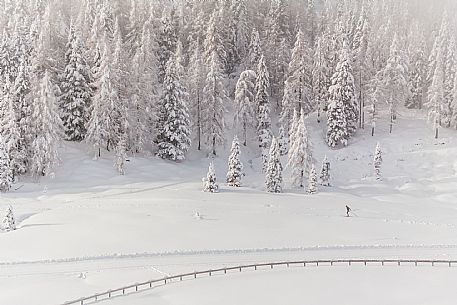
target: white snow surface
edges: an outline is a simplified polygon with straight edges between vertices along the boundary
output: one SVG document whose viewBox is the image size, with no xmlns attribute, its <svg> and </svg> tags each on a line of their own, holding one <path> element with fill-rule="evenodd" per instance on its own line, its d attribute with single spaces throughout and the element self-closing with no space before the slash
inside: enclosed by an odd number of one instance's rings
<svg viewBox="0 0 457 305">
<path fill-rule="evenodd" d="M 457 259 L 457 138 L 454 130 L 441 130 L 441 139 L 433 140 L 433 134 L 419 112 L 403 112 L 392 134 L 388 134 L 388 126 L 379 121 L 376 137 L 371 137 L 369 128 L 362 130 L 347 148 L 332 150 L 326 147 L 323 138 L 324 124 L 318 125 L 313 117 L 307 120 L 313 143 L 317 169 L 325 154 L 331 162 L 332 188 L 321 188 L 317 195 L 309 195 L 299 189 L 291 189 L 288 169 L 284 174 L 285 186 L 283 194 L 270 194 L 265 192 L 258 150 L 241 148 L 246 174 L 241 188 L 231 188 L 224 185 L 230 139 L 223 155 L 214 160 L 221 193 L 203 193 L 201 179 L 205 176 L 210 160 L 202 153 L 192 153 L 186 161 L 179 163 L 167 162 L 151 156 L 135 156 L 126 164 L 126 176 L 118 176 L 113 166 L 113 155 L 106 152 L 102 159 L 94 162 L 87 146 L 67 142 L 62 149 L 63 161 L 53 178 L 42 179 L 39 183 L 25 179 L 14 186 L 17 190 L 1 195 L 0 209 L 3 213 L 11 203 L 17 218 L 17 231 L 0 233 L 0 303 L 11 305 L 34 304 L 59 304 L 72 299 L 129 284 L 189 271 L 256 262 L 327 258 L 416 258 Z M 345 304 L 454 304 L 457 295 L 453 286 L 457 268 L 427 267 L 344 267 L 264 271 L 204 279 L 154 289 L 144 293 L 115 299 L 105 304 L 153 304 L 259 304 Z M 382 182 L 374 180 L 373 155 L 378 140 L 383 148 Z M 354 217 L 344 217 L 346 203 L 354 210 Z"/>
</svg>

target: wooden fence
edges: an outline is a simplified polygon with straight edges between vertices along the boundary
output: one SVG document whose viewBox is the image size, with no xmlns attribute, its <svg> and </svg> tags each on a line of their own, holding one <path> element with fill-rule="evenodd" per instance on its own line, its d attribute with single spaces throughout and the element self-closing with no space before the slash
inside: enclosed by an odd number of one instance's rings
<svg viewBox="0 0 457 305">
<path fill-rule="evenodd" d="M 187 279 L 196 279 L 205 276 L 212 276 L 218 274 L 226 274 L 231 271 L 237 271 L 239 272 L 251 270 L 260 270 L 271 269 L 282 266 L 284 267 L 299 266 L 307 267 L 308 266 L 323 266 L 346 265 L 350 266 L 355 265 L 379 265 L 383 266 L 388 265 L 393 265 L 400 266 L 404 265 L 417 266 L 421 265 L 434 266 L 449 266 L 447 267 L 457 266 L 457 261 L 445 260 L 397 260 L 389 259 L 385 260 L 367 259 L 344 259 L 342 260 L 316 260 L 294 261 L 255 264 L 244 265 L 199 271 L 171 276 L 130 285 L 85 297 L 64 303 L 63 305 L 83 305 L 92 304 L 96 302 L 124 295 L 128 293 L 132 293 L 149 289 L 174 282 L 178 282 Z"/>
</svg>

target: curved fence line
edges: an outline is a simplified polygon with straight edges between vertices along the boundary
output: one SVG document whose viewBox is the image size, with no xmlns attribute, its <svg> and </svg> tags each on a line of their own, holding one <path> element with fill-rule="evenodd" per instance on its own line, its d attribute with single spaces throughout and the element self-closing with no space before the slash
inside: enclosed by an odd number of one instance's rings
<svg viewBox="0 0 457 305">
<path fill-rule="evenodd" d="M 399 260 L 389 259 L 385 260 L 367 259 L 343 259 L 341 260 L 315 260 L 293 261 L 253 264 L 220 268 L 181 274 L 162 278 L 130 285 L 85 297 L 64 303 L 63 305 L 83 305 L 92 304 L 96 302 L 124 295 L 130 293 L 142 291 L 174 282 L 179 282 L 188 279 L 196 279 L 200 276 L 212 276 L 216 274 L 226 274 L 230 271 L 237 271 L 241 272 L 247 270 L 272 269 L 276 266 L 284 266 L 288 267 L 295 266 L 323 266 L 346 265 L 351 266 L 355 264 L 364 266 L 378 264 L 382 266 L 388 265 L 411 265 L 415 266 L 422 265 L 432 265 L 430 266 L 442 265 L 450 267 L 457 266 L 457 260 Z"/>
</svg>

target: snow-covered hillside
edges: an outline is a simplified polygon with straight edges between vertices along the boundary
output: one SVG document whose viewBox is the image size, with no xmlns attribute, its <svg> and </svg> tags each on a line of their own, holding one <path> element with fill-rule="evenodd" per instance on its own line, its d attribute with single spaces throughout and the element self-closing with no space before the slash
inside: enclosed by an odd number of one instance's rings
<svg viewBox="0 0 457 305">
<path fill-rule="evenodd" d="M 355 142 L 342 150 L 330 150 L 322 139 L 323 125 L 316 124 L 314 117 L 309 118 L 308 123 L 317 161 L 327 155 L 331 163 L 332 188 L 321 187 L 317 195 L 307 195 L 303 189 L 291 189 L 287 170 L 284 194 L 265 193 L 259 156 L 248 151 L 241 151 L 247 174 L 241 188 L 226 187 L 223 181 L 227 168 L 225 156 L 214 160 L 220 184 L 220 194 L 202 193 L 201 177 L 205 177 L 209 160 L 203 155 L 192 155 L 190 160 L 177 164 L 150 157 L 132 158 L 126 167 L 126 176 L 116 176 L 110 157 L 94 161 L 81 144 L 68 144 L 63 147 L 64 162 L 53 178 L 45 178 L 38 183 L 26 182 L 17 190 L 1 196 L 2 211 L 11 203 L 18 221 L 16 231 L 0 233 L 0 301 L 12 305 L 33 301 L 33 304 L 57 304 L 73 298 L 130 283 L 160 277 L 167 274 L 245 262 L 305 258 L 369 257 L 374 258 L 457 258 L 456 160 L 457 143 L 451 131 L 438 140 L 433 140 L 433 133 L 421 118 L 407 116 L 406 112 L 400 117 L 394 134 L 388 134 L 388 126 L 379 126 L 377 137 L 371 137 L 370 131 L 361 131 Z M 383 148 L 383 181 L 374 180 L 373 153 L 378 140 Z M 437 280 L 449 280 L 448 269 L 433 272 Z M 353 217 L 345 217 L 345 204 L 353 208 Z M 338 276 L 350 275 L 351 270 L 338 270 Z M 387 271 L 386 278 L 398 276 L 397 271 Z M 329 269 L 320 279 L 333 275 Z M 383 270 L 376 270 L 373 275 L 380 274 Z M 413 277 L 418 271 L 408 271 Z"/>
</svg>

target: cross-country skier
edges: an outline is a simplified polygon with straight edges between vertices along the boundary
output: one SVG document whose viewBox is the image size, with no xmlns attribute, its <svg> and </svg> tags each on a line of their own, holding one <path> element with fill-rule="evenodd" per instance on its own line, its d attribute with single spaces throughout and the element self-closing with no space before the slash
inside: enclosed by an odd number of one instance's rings
<svg viewBox="0 0 457 305">
<path fill-rule="evenodd" d="M 347 217 L 350 217 L 349 213 L 351 212 L 351 208 L 347 205 L 346 206 L 346 211 Z"/>
</svg>

